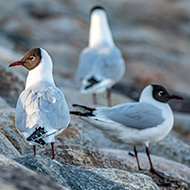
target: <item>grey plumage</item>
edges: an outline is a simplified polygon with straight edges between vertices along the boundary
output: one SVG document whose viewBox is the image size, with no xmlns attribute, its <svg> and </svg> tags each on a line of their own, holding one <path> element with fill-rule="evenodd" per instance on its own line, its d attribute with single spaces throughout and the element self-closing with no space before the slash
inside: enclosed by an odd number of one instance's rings
<svg viewBox="0 0 190 190">
<path fill-rule="evenodd" d="M 154 127 L 162 123 L 164 120 L 162 116 L 162 111 L 158 108 L 148 103 L 144 102 L 141 102 L 137 103 L 132 103 L 122 104 L 115 106 L 111 108 L 104 107 L 100 108 L 98 108 L 92 113 L 98 118 L 103 118 L 112 120 L 121 124 L 128 127 L 140 130 L 149 128 Z"/>
<path fill-rule="evenodd" d="M 48 131 L 46 135 L 53 134 L 51 133 L 56 133 L 59 129 L 63 129 L 68 125 L 70 118 L 69 114 L 68 107 L 63 94 L 61 90 L 50 84 L 44 82 L 44 83 L 32 86 L 22 92 L 17 102 L 15 119 L 17 128 L 26 138 L 36 129 L 37 125 L 43 128 Z"/>
<path fill-rule="evenodd" d="M 80 80 L 87 80 L 92 77 L 93 77 L 98 80 L 111 79 L 115 81 L 119 81 L 123 76 L 125 71 L 125 65 L 120 50 L 116 47 L 111 47 L 105 44 L 105 46 L 101 46 L 101 48 L 97 47 L 91 48 L 87 48 L 82 51 L 80 56 L 79 65 L 77 72 L 77 75 Z"/>
</svg>

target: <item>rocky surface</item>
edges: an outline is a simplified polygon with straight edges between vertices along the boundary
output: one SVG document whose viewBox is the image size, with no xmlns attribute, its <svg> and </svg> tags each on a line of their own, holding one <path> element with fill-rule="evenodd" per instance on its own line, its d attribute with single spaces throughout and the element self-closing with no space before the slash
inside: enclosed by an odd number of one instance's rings
<svg viewBox="0 0 190 190">
<path fill-rule="evenodd" d="M 35 172 L 28 169 L 22 165 L 14 161 L 9 159 L 1 154 L 0 155 L 0 174 L 1 172 L 0 179 L 0 189 L 2 190 L 6 189 L 7 190 L 22 190 L 29 189 L 33 190 L 37 189 L 42 190 L 46 189 L 49 190 L 53 190 L 57 189 L 64 190 L 69 190 L 70 188 L 65 187 L 55 183 L 47 177 L 45 177 L 45 176 Z"/>
<path fill-rule="evenodd" d="M 161 189 L 167 190 L 182 189 L 190 189 L 190 85 L 189 81 L 190 59 L 190 14 L 189 10 L 190 2 L 186 0 L 124 0 L 110 1 L 102 0 L 101 3 L 106 9 L 116 45 L 120 48 L 126 61 L 126 76 L 113 88 L 113 105 L 125 102 L 136 101 L 142 88 L 149 83 L 157 83 L 162 84 L 172 92 L 184 96 L 184 101 L 172 101 L 171 104 L 175 117 L 174 131 L 162 141 L 150 147 L 151 157 L 156 168 L 165 173 L 166 178 L 162 180 L 148 171 L 149 166 L 144 151 L 144 147 L 138 147 L 140 161 L 144 170 L 139 172 L 136 168 L 136 159 L 128 153 L 133 151 L 132 146 L 112 142 L 104 137 L 100 131 L 74 117 L 66 130 L 56 138 L 55 150 L 56 154 L 56 160 L 50 160 L 51 152 L 50 145 L 37 146 L 37 157 L 33 158 L 33 150 L 21 136 L 16 129 L 14 120 L 16 100 L 24 87 L 27 71 L 21 67 L 11 68 L 7 66 L 13 61 L 19 60 L 24 53 L 34 47 L 42 47 L 48 51 L 52 57 L 54 64 L 54 76 L 57 86 L 63 91 L 71 110 L 73 102 L 92 106 L 92 100 L 90 95 L 80 95 L 79 90 L 80 85 L 75 76 L 76 69 L 80 52 L 87 44 L 88 39 L 89 9 L 98 2 L 93 0 L 80 2 L 75 0 L 64 1 L 56 0 L 33 0 L 29 1 L 21 0 L 0 1 L 0 134 L 0 190 L 35 189 L 82 189 Z M 106 97 L 104 93 L 98 96 L 98 106 L 104 106 Z"/>
</svg>

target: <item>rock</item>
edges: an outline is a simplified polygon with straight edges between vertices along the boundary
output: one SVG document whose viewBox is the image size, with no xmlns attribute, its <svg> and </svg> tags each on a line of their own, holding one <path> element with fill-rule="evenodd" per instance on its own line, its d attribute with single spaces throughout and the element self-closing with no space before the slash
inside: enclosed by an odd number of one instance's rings
<svg viewBox="0 0 190 190">
<path fill-rule="evenodd" d="M 2 155 L 0 155 L 0 190 L 26 190 L 24 189 L 33 190 L 37 190 L 35 189 L 41 190 L 45 190 L 43 189 L 49 190 L 53 190 L 57 189 L 64 190 L 70 190 L 70 188 L 65 187 L 55 183 L 47 177 L 46 177 L 41 174 L 34 172 L 33 171 L 28 169 L 20 164 L 9 159 Z"/>
<path fill-rule="evenodd" d="M 18 151 L 22 154 L 26 153 L 31 152 L 30 146 L 28 144 L 22 137 L 18 131 L 17 130 L 15 126 L 15 109 L 11 108 L 7 108 L 3 109 L 0 109 L 0 131 L 12 144 Z"/>
<path fill-rule="evenodd" d="M 154 190 L 158 190 L 159 188 L 151 178 L 143 174 L 139 173 L 134 173 L 122 170 L 114 169 L 91 168 L 90 171 L 92 171 L 104 177 L 121 185 L 126 189 L 130 190 L 134 190 L 138 189 L 145 190 L 149 189 Z"/>
<path fill-rule="evenodd" d="M 8 158 L 12 158 L 21 156 L 20 155 L 20 154 L 17 150 L 4 135 L 0 133 L 0 146 L 1 144 L 0 149 L 0 154 L 2 154 L 6 156 Z"/>
<path fill-rule="evenodd" d="M 151 159 L 155 168 L 160 171 L 164 173 L 166 176 L 171 177 L 190 183 L 190 168 L 182 164 L 178 163 L 174 161 L 169 160 L 162 157 L 156 156 L 152 154 L 151 155 Z M 136 170 L 137 170 L 137 165 L 135 155 L 134 157 L 130 155 L 129 156 L 129 151 L 120 150 L 112 149 L 100 149 L 100 153 L 101 153 L 111 159 L 115 159 L 116 160 L 121 161 L 122 164 L 126 164 L 129 168 L 129 166 Z M 146 174 L 150 167 L 147 156 L 143 153 L 139 153 L 138 155 L 140 163 L 141 166 Z"/>
<path fill-rule="evenodd" d="M 173 160 L 180 163 L 184 164 L 189 167 L 190 167 L 190 146 L 181 141 L 176 138 L 171 134 L 170 133 L 167 137 L 158 143 L 151 146 L 150 145 L 150 149 L 151 153 L 168 159 Z"/>
<path fill-rule="evenodd" d="M 188 113 L 182 113 L 176 112 L 178 113 L 174 113 L 175 122 L 174 129 L 180 133 L 185 134 L 190 133 L 190 114 Z"/>
<path fill-rule="evenodd" d="M 24 155 L 26 156 L 16 159 L 16 161 L 25 166 L 35 171 L 37 171 L 48 176 L 53 180 L 58 183 L 62 185 L 66 185 L 67 184 L 73 189 L 81 189 L 81 190 L 85 189 L 86 190 L 97 189 L 108 190 L 106 189 L 114 190 L 118 190 L 122 189 L 124 190 L 125 188 L 118 184 L 111 181 L 92 172 L 80 169 L 74 166 L 63 164 L 61 164 L 55 160 L 52 161 L 50 158 L 44 157 L 40 157 L 38 156 L 34 158 L 33 156 L 29 155 Z"/>
<path fill-rule="evenodd" d="M 9 108 L 12 107 L 8 104 L 10 103 L 7 103 L 1 96 L 0 99 L 0 109 L 5 108 Z"/>
<path fill-rule="evenodd" d="M 56 145 L 55 143 L 56 160 L 60 162 L 60 163 L 64 163 L 72 165 L 81 166 L 85 165 L 86 166 L 100 168 L 113 168 L 122 169 L 126 170 L 131 171 L 131 168 L 126 166 L 125 164 L 121 164 L 120 161 L 118 161 L 114 159 L 110 159 L 102 154 L 101 154 L 96 150 L 94 151 L 86 149 L 82 149 L 84 148 L 79 146 L 74 146 Z M 47 155 L 45 156 L 51 157 L 51 147 L 49 146 L 44 150 L 42 150 L 40 154 L 43 155 Z"/>
<path fill-rule="evenodd" d="M 65 145 L 70 146 L 79 146 L 84 149 L 93 150 L 97 150 L 97 146 L 96 148 L 95 144 L 88 135 L 83 132 L 85 131 L 80 130 L 75 126 L 69 125 L 62 133 L 57 136 L 56 137 L 56 146 L 61 146 Z"/>
<path fill-rule="evenodd" d="M 8 64 L 7 64 L 0 59 L 0 78 L 1 84 L 0 82 L 1 97 L 7 101 L 10 105 L 14 107 L 16 103 L 18 97 L 20 93 L 24 88 L 24 79 L 20 72 L 13 72 L 8 66 Z M 17 68 L 16 71 L 18 70 Z M 14 61 L 16 61 L 15 59 Z"/>
</svg>

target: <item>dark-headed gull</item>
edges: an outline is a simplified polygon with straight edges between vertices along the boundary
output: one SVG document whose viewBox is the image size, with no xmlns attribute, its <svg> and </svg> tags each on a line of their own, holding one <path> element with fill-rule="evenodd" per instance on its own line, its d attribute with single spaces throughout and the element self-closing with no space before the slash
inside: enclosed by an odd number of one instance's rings
<svg viewBox="0 0 190 190">
<path fill-rule="evenodd" d="M 107 96 L 108 106 L 111 106 L 111 87 L 120 80 L 123 76 L 125 72 L 125 64 L 120 51 L 115 45 L 113 39 L 110 28 L 108 22 L 106 12 L 103 7 L 95 6 L 91 11 L 89 38 L 89 42 L 88 46 L 82 51 L 80 55 L 79 64 L 77 72 L 78 79 L 82 82 L 81 93 L 88 93 L 93 95 L 94 104 L 96 104 L 96 94 L 105 92 L 107 89 Z"/>
<path fill-rule="evenodd" d="M 167 90 L 163 87 L 159 85 L 149 85 L 141 93 L 139 102 L 133 103 L 128 103 L 120 104 L 111 108 L 107 107 L 89 108 L 85 106 L 77 105 L 73 105 L 78 111 L 69 112 L 75 115 L 91 124 L 102 131 L 105 137 L 117 142 L 130 144 L 134 146 L 134 150 L 139 170 L 140 168 L 136 147 L 136 145 L 145 145 L 147 154 L 152 172 L 162 177 L 163 175 L 159 172 L 154 169 L 149 153 L 149 145 L 160 141 L 168 135 L 172 128 L 174 123 L 174 118 L 173 113 L 168 103 L 169 99 L 182 99 L 181 97 L 174 95 L 170 95 Z"/>
<path fill-rule="evenodd" d="M 21 93 L 18 99 L 16 107 L 16 112 L 15 117 L 16 127 L 20 133 L 24 136 L 29 144 L 32 144 L 34 148 L 34 155 L 36 155 L 36 144 L 44 145 L 46 143 L 51 143 L 52 149 L 52 157 L 54 160 L 54 146 L 55 136 L 62 132 L 68 125 L 70 121 L 70 116 L 68 107 L 62 91 L 55 86 L 52 71 L 53 64 L 51 58 L 45 50 L 41 48 L 36 48 L 27 52 L 24 56 L 20 61 L 16 61 L 9 65 L 10 67 L 14 66 L 21 65 L 28 69 L 29 71 L 26 82 L 25 90 Z"/>
</svg>

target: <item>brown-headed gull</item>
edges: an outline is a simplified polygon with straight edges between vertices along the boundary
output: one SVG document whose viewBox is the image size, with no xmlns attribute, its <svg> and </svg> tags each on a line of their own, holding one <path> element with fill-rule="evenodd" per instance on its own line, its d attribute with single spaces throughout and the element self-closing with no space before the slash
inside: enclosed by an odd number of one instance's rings
<svg viewBox="0 0 190 190">
<path fill-rule="evenodd" d="M 34 149 L 34 155 L 36 155 L 36 144 L 40 144 L 43 145 L 47 143 L 51 143 L 52 151 L 52 159 L 55 159 L 54 152 L 54 148 L 55 136 L 61 133 L 68 125 L 70 121 L 70 116 L 68 106 L 62 91 L 55 86 L 52 71 L 53 64 L 51 58 L 45 50 L 41 48 L 34 48 L 26 53 L 23 58 L 19 61 L 14 62 L 8 66 L 11 66 L 9 67 L 21 65 L 28 69 L 29 71 L 26 82 L 25 90 L 21 93 L 18 99 L 16 107 L 16 112 L 15 117 L 16 127 L 29 144 L 33 145 Z"/>
</svg>

